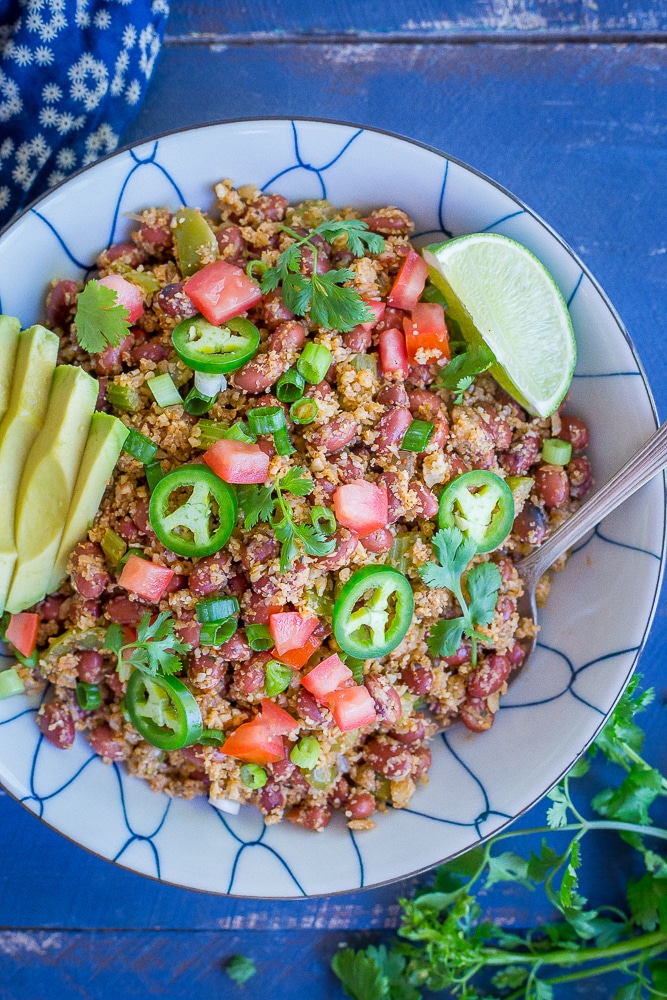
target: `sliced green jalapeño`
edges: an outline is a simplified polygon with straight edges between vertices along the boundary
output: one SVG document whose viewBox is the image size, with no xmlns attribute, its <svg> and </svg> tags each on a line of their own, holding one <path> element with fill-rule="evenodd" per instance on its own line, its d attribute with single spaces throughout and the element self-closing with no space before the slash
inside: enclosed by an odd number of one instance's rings
<svg viewBox="0 0 667 1000">
<path fill-rule="evenodd" d="M 242 317 L 231 318 L 223 326 L 215 326 L 202 316 L 181 321 L 172 331 L 172 341 L 175 351 L 184 363 L 195 371 L 216 374 L 222 374 L 234 371 L 251 359 L 257 352 L 260 342 L 260 335 L 256 326 Z"/>
<path fill-rule="evenodd" d="M 149 519 L 156 536 L 172 552 L 190 558 L 211 555 L 221 549 L 228 540 L 236 523 L 238 508 L 235 489 L 222 480 L 205 465 L 192 464 L 182 466 L 166 474 L 155 486 L 151 495 L 149 507 Z"/>
<path fill-rule="evenodd" d="M 407 578 L 393 568 L 385 566 L 368 566 L 354 572 L 342 589 L 333 611 L 333 629 L 335 638 L 342 651 L 357 659 L 379 658 L 390 652 L 402 641 L 411 623 L 414 610 L 414 600 L 412 588 Z"/>
<path fill-rule="evenodd" d="M 139 670 L 134 670 L 129 679 L 125 699 L 126 707 L 132 723 L 143 738 L 152 745 L 162 750 L 175 750 L 198 742 L 203 732 L 202 716 L 196 700 L 184 683 L 176 677 L 158 675 L 150 676 Z"/>
<path fill-rule="evenodd" d="M 499 547 L 512 529 L 515 511 L 512 492 L 506 482 L 494 473 L 486 470 L 473 470 L 457 477 L 448 484 L 440 496 L 438 520 L 440 528 L 458 527 L 463 533 L 474 541 L 480 554 Z"/>
</svg>

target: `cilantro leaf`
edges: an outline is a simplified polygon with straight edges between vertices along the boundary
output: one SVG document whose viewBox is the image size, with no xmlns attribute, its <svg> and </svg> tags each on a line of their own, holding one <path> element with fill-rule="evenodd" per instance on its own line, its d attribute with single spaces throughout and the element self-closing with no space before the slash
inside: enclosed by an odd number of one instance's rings
<svg viewBox="0 0 667 1000">
<path fill-rule="evenodd" d="M 485 344 L 480 345 L 467 345 L 463 353 L 454 356 L 444 368 L 439 373 L 435 384 L 442 388 L 457 392 L 456 402 L 460 404 L 463 393 L 472 384 L 475 376 L 484 372 L 495 363 L 495 357 L 491 351 Z"/>
<path fill-rule="evenodd" d="M 312 479 L 305 471 L 302 467 L 298 466 L 292 468 L 279 479 L 279 488 L 294 495 L 302 497 L 310 494 L 314 488 L 314 484 Z"/>
<path fill-rule="evenodd" d="M 433 656 L 438 657 L 453 656 L 460 647 L 466 622 L 462 616 L 454 619 L 444 619 L 431 626 L 427 640 L 427 645 Z"/>
<path fill-rule="evenodd" d="M 495 613 L 495 608 L 501 583 L 501 574 L 496 564 L 492 562 L 483 562 L 471 569 L 466 578 L 466 585 L 469 596 L 469 613 L 471 618 L 476 624 L 487 625 L 492 621 Z"/>
<path fill-rule="evenodd" d="M 460 529 L 455 527 L 441 529 L 433 536 L 432 543 L 440 565 L 430 562 L 419 568 L 419 572 L 426 584 L 431 587 L 448 589 L 457 595 L 460 590 L 460 578 L 476 551 L 476 546 L 474 540 L 464 536 Z"/>
<path fill-rule="evenodd" d="M 306 552 L 311 555 L 316 556 L 325 556 L 330 554 L 335 550 L 336 543 L 334 538 L 327 538 L 321 530 L 311 525 L 293 525 L 294 532 L 301 542 Z"/>
<path fill-rule="evenodd" d="M 149 612 L 143 615 L 137 629 L 137 638 L 135 642 L 123 644 L 118 653 L 119 663 L 131 665 L 151 675 L 173 675 L 183 670 L 183 662 L 179 654 L 184 654 L 192 648 L 177 637 L 175 631 L 175 622 L 168 612 L 161 612 L 151 624 Z M 113 652 L 118 650 L 117 636 L 113 633 L 110 640 L 114 645 Z M 113 648 L 108 645 L 111 628 L 107 632 L 106 648 Z"/>
<path fill-rule="evenodd" d="M 363 256 L 367 249 L 370 253 L 381 253 L 384 248 L 385 242 L 383 236 L 369 231 L 367 223 L 360 219 L 352 219 L 350 220 L 334 220 L 326 221 L 318 226 L 311 235 L 318 234 L 330 242 L 342 235 L 347 236 L 347 248 L 357 258 Z"/>
<path fill-rule="evenodd" d="M 360 323 L 368 320 L 370 312 L 367 306 L 353 288 L 343 287 L 344 282 L 352 279 L 354 273 L 348 269 L 341 269 L 313 275 L 311 279 L 312 297 L 310 308 L 310 321 L 320 327 L 348 332 Z"/>
<path fill-rule="evenodd" d="M 235 954 L 225 964 L 224 969 L 227 976 L 234 982 L 239 985 L 244 985 L 250 978 L 256 974 L 257 970 L 254 962 L 249 957 L 239 954 Z"/>
<path fill-rule="evenodd" d="M 116 291 L 101 284 L 94 279 L 90 279 L 77 297 L 77 307 L 74 323 L 77 340 L 82 349 L 92 354 L 102 352 L 108 345 L 117 346 L 129 330 L 129 310 L 119 303 Z"/>
<path fill-rule="evenodd" d="M 662 776 L 656 769 L 645 766 L 634 766 L 620 786 L 615 790 L 607 789 L 596 796 L 591 803 L 594 809 L 602 815 L 622 822 L 649 825 L 651 821 L 648 812 L 649 808 L 662 791 Z"/>
<path fill-rule="evenodd" d="M 272 487 L 249 485 L 237 486 L 237 494 L 241 508 L 244 514 L 244 527 L 248 531 L 260 521 L 269 522 L 274 511 L 276 501 Z"/>
</svg>

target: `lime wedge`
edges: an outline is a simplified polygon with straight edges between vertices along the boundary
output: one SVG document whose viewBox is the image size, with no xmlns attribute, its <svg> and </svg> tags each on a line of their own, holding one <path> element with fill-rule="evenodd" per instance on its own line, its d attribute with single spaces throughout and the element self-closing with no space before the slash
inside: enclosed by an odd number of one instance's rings
<svg viewBox="0 0 667 1000">
<path fill-rule="evenodd" d="M 562 401 L 570 385 L 576 360 L 576 346 L 570 315 L 560 290 L 543 264 L 526 247 L 502 235 L 490 233 L 465 235 L 446 242 L 425 247 L 422 252 L 428 265 L 431 280 L 445 295 L 448 313 L 458 324 L 464 339 L 473 344 L 486 343 L 498 362 L 489 371 L 509 394 L 531 413 L 543 417 L 550 415 Z"/>
</svg>

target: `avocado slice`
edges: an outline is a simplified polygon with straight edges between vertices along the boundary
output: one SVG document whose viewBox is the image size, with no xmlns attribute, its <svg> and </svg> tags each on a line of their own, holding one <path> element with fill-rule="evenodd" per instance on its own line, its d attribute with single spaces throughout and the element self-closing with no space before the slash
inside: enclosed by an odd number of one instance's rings
<svg viewBox="0 0 667 1000">
<path fill-rule="evenodd" d="M 98 510 L 105 490 L 121 451 L 129 430 L 118 418 L 104 412 L 95 412 L 92 418 L 88 437 L 78 473 L 73 495 L 55 562 L 46 592 L 51 593 L 57 589 L 67 574 L 67 564 L 72 551 L 84 537 Z"/>
<path fill-rule="evenodd" d="M 59 346 L 59 336 L 37 324 L 19 335 L 9 405 L 0 426 L 0 589 L 0 611 L 4 611 L 6 599 L 17 559 L 14 531 L 16 505 L 19 483 L 27 455 L 44 422 Z"/>
<path fill-rule="evenodd" d="M 3 418 L 9 406 L 13 376 L 20 331 L 20 321 L 15 317 L 0 314 L 0 421 Z"/>
<path fill-rule="evenodd" d="M 54 566 L 98 394 L 98 382 L 77 365 L 62 365 L 55 369 L 45 422 L 29 452 L 19 486 L 16 509 L 15 534 L 18 558 L 6 603 L 7 611 L 17 613 L 41 600 L 47 592 L 47 585 Z"/>
</svg>

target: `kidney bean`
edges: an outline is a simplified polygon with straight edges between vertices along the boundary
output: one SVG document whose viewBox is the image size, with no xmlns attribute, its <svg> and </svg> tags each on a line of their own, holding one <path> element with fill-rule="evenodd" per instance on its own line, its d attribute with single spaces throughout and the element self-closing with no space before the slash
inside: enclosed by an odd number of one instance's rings
<svg viewBox="0 0 667 1000">
<path fill-rule="evenodd" d="M 267 573 L 254 582 L 254 590 L 266 600 L 270 599 L 276 595 L 278 591 L 278 586 L 272 577 L 271 578 Z"/>
<path fill-rule="evenodd" d="M 393 534 L 386 528 L 381 528 L 362 538 L 361 542 L 366 550 L 375 554 L 381 554 L 389 551 L 392 547 L 394 540 Z"/>
<path fill-rule="evenodd" d="M 369 818 L 376 811 L 376 802 L 373 796 L 370 792 L 363 790 L 356 790 L 350 796 L 345 806 L 345 816 L 352 820 L 361 820 Z"/>
<path fill-rule="evenodd" d="M 345 249 L 334 250 L 330 256 L 331 263 L 334 268 L 339 269 L 348 267 L 353 263 L 356 258 L 351 252 Z"/>
<path fill-rule="evenodd" d="M 540 442 L 537 436 L 529 432 L 514 442 L 507 451 L 502 453 L 498 458 L 501 465 L 509 475 L 522 476 L 526 474 L 533 463 L 537 460 L 540 450 Z"/>
<path fill-rule="evenodd" d="M 426 695 L 431 690 L 434 680 L 434 674 L 432 669 L 425 665 L 420 664 L 403 668 L 400 674 L 401 679 L 408 689 L 409 693 L 419 696 Z"/>
<path fill-rule="evenodd" d="M 376 325 L 375 329 L 379 332 L 388 329 L 395 329 L 403 330 L 403 321 L 407 314 L 405 311 L 391 307 L 387 307 L 384 312 L 382 319 Z"/>
<path fill-rule="evenodd" d="M 229 580 L 232 562 L 228 553 L 222 551 L 198 560 L 194 565 L 188 579 L 188 586 L 191 593 L 197 597 L 203 597 L 216 592 L 223 588 Z"/>
<path fill-rule="evenodd" d="M 248 573 L 258 564 L 264 564 L 278 557 L 280 553 L 280 545 L 274 536 L 268 537 L 262 534 L 258 534 L 251 537 L 241 548 L 241 564 Z"/>
<path fill-rule="evenodd" d="M 494 715 L 489 709 L 486 701 L 480 698 L 466 697 L 459 709 L 460 718 L 468 729 L 474 732 L 484 732 L 492 727 L 494 719 Z"/>
<path fill-rule="evenodd" d="M 98 411 L 104 410 L 107 404 L 108 377 L 99 376 L 98 379 L 98 394 L 95 408 Z"/>
<path fill-rule="evenodd" d="M 122 595 L 111 598 L 105 603 L 105 614 L 112 621 L 124 625 L 138 625 L 142 617 L 147 611 L 152 610 L 145 605 L 135 601 L 131 601 L 129 597 Z"/>
<path fill-rule="evenodd" d="M 43 621 L 54 621 L 59 620 L 63 603 L 65 600 L 64 596 L 49 595 L 39 604 L 37 610 L 40 616 Z"/>
<path fill-rule="evenodd" d="M 233 684 L 248 696 L 263 687 L 265 682 L 266 665 L 271 658 L 270 652 L 261 652 L 255 654 L 246 662 L 236 664 L 233 668 Z"/>
<path fill-rule="evenodd" d="M 294 319 L 294 315 L 284 304 L 282 298 L 282 293 L 278 288 L 267 293 L 263 298 L 261 304 L 262 317 L 265 327 L 271 332 L 275 330 L 281 325 L 286 322 Z"/>
<path fill-rule="evenodd" d="M 127 683 L 121 679 L 117 672 L 114 670 L 105 676 L 105 682 L 110 689 L 120 698 L 124 695 L 126 691 Z"/>
<path fill-rule="evenodd" d="M 173 240 L 171 229 L 165 225 L 152 226 L 147 224 L 142 224 L 138 232 L 134 238 L 150 253 L 158 253 L 166 250 L 172 246 Z"/>
<path fill-rule="evenodd" d="M 71 557 L 72 575 L 72 583 L 76 591 L 85 599 L 94 600 L 102 594 L 111 580 L 107 570 L 103 551 L 99 545 L 88 541 L 84 541 L 78 544 Z"/>
<path fill-rule="evenodd" d="M 332 553 L 318 559 L 318 565 L 328 571 L 334 571 L 339 570 L 348 565 L 356 551 L 359 539 L 357 534 L 344 528 L 338 528 L 334 537 L 336 546 Z"/>
<path fill-rule="evenodd" d="M 408 403 L 411 413 L 418 419 L 429 421 L 434 421 L 443 414 L 443 402 L 438 396 L 424 389 L 413 389 L 408 394 Z"/>
<path fill-rule="evenodd" d="M 534 473 L 534 491 L 543 502 L 545 507 L 552 509 L 560 507 L 568 501 L 570 492 L 567 471 L 561 466 L 542 464 Z"/>
<path fill-rule="evenodd" d="M 46 317 L 48 327 L 66 328 L 73 318 L 77 303 L 78 289 L 74 281 L 66 279 L 58 282 L 48 293 L 46 301 Z"/>
<path fill-rule="evenodd" d="M 156 364 L 168 358 L 171 352 L 167 346 L 154 340 L 135 346 L 131 351 L 132 360 L 137 364 L 142 360 L 150 361 Z"/>
<path fill-rule="evenodd" d="M 244 662 L 250 659 L 253 654 L 253 652 L 247 641 L 244 629 L 239 629 L 234 635 L 217 649 L 217 655 L 222 659 L 226 661 L 239 662 Z"/>
<path fill-rule="evenodd" d="M 391 409 L 381 417 L 376 426 L 375 447 L 380 454 L 388 454 L 396 451 L 399 447 L 408 428 L 412 421 L 412 416 L 408 407 L 396 407 Z"/>
<path fill-rule="evenodd" d="M 118 534 L 129 543 L 135 543 L 140 537 L 140 531 L 136 524 L 128 516 L 119 522 L 116 529 Z"/>
<path fill-rule="evenodd" d="M 231 596 L 241 597 L 248 588 L 248 580 L 244 572 L 238 572 L 229 579 L 227 587 Z"/>
<path fill-rule="evenodd" d="M 357 423 L 349 413 L 344 412 L 336 416 L 328 423 L 316 428 L 308 433 L 308 441 L 314 447 L 322 450 L 328 454 L 336 452 L 350 445 L 356 438 L 358 430 Z"/>
<path fill-rule="evenodd" d="M 175 573 L 165 589 L 164 593 L 167 594 L 175 593 L 186 588 L 188 580 L 187 576 Z"/>
<path fill-rule="evenodd" d="M 498 691 L 503 685 L 511 672 L 512 666 L 507 656 L 500 654 L 492 654 L 478 666 L 468 679 L 467 688 L 468 697 L 483 699 Z"/>
<path fill-rule="evenodd" d="M 404 235 L 409 235 L 414 227 L 409 218 L 404 212 L 398 210 L 394 213 L 387 211 L 380 213 L 372 213 L 363 219 L 371 232 L 387 235 L 399 234 Z"/>
<path fill-rule="evenodd" d="M 295 360 L 297 353 L 304 345 L 306 336 L 306 331 L 302 323 L 293 320 L 289 320 L 279 324 L 270 335 L 269 340 L 269 349 L 280 354 L 284 354 L 289 358 L 290 364 Z"/>
<path fill-rule="evenodd" d="M 523 542 L 535 546 L 541 544 L 548 534 L 548 524 L 544 512 L 530 501 L 526 501 L 521 511 L 514 520 L 513 533 Z"/>
<path fill-rule="evenodd" d="M 145 252 L 131 241 L 124 241 L 112 245 L 105 249 L 97 258 L 97 265 L 101 268 L 107 268 L 110 263 L 116 261 L 123 263 L 131 268 L 135 268 L 145 262 L 146 258 Z"/>
<path fill-rule="evenodd" d="M 525 659 L 526 651 L 519 641 L 515 641 L 513 645 L 506 654 L 512 668 L 519 666 L 523 661 Z"/>
<path fill-rule="evenodd" d="M 329 499 L 332 497 L 337 487 L 327 479 L 320 477 L 314 477 L 314 482 L 315 486 L 320 488 Z"/>
<path fill-rule="evenodd" d="M 378 485 L 384 486 L 387 491 L 389 524 L 394 523 L 405 515 L 405 508 L 396 493 L 396 485 L 398 481 L 397 473 L 385 472 L 378 477 Z"/>
<path fill-rule="evenodd" d="M 575 499 L 580 499 L 587 495 L 591 488 L 593 480 L 591 467 L 589 462 L 585 457 L 577 456 L 572 459 L 566 468 L 569 484 L 569 488 L 570 496 Z"/>
<path fill-rule="evenodd" d="M 164 286 L 157 294 L 155 301 L 157 305 L 165 315 L 175 319 L 181 320 L 194 317 L 198 312 L 196 306 L 183 290 L 183 282 L 175 282 Z"/>
<path fill-rule="evenodd" d="M 60 749 L 68 749 L 73 746 L 75 738 L 75 723 L 69 706 L 57 699 L 41 706 L 37 716 L 37 724 L 44 737 L 55 746 Z"/>
<path fill-rule="evenodd" d="M 426 449 L 429 454 L 442 449 L 450 436 L 450 426 L 448 418 L 443 415 L 435 420 L 434 429 Z"/>
<path fill-rule="evenodd" d="M 413 749 L 413 760 L 412 777 L 417 780 L 427 773 L 431 766 L 432 762 L 432 754 L 430 748 L 423 746 Z"/>
<path fill-rule="evenodd" d="M 285 756 L 285 759 L 275 762 L 271 766 L 271 771 L 276 781 L 288 784 L 294 788 L 306 791 L 310 791 L 310 787 L 306 779 L 297 767 Z"/>
<path fill-rule="evenodd" d="M 410 490 L 414 492 L 417 496 L 416 513 L 423 518 L 428 519 L 432 519 L 438 513 L 439 507 L 439 502 L 437 497 L 422 483 L 418 480 L 412 480 L 409 485 Z"/>
<path fill-rule="evenodd" d="M 200 637 L 201 625 L 192 617 L 185 616 L 175 621 L 174 628 L 180 640 L 193 648 L 200 646 Z"/>
<path fill-rule="evenodd" d="M 392 725 L 400 719 L 402 712 L 401 698 L 395 688 L 391 685 L 380 675 L 375 672 L 365 675 L 364 684 L 374 702 L 377 714 L 383 722 Z"/>
<path fill-rule="evenodd" d="M 212 691 L 218 689 L 225 676 L 226 666 L 219 656 L 208 653 L 191 657 L 188 668 L 188 676 L 191 682 L 203 691 Z M 221 696 L 227 692 L 220 691 Z"/>
<path fill-rule="evenodd" d="M 321 726 L 325 721 L 325 716 L 314 696 L 304 688 L 300 687 L 297 696 L 297 712 L 308 723 L 313 726 Z"/>
<path fill-rule="evenodd" d="M 267 624 L 271 614 L 283 612 L 284 607 L 277 603 L 272 603 L 254 589 L 247 592 L 244 598 L 243 619 L 246 624 Z"/>
<path fill-rule="evenodd" d="M 307 277 L 311 277 L 313 272 L 313 253 L 309 246 L 303 246 L 301 252 L 301 273 Z M 327 252 L 323 249 L 318 248 L 316 270 L 317 274 L 322 274 L 328 272 L 332 266 Z"/>
<path fill-rule="evenodd" d="M 134 513 L 132 515 L 133 521 L 141 533 L 151 536 L 155 536 L 150 522 L 149 513 L 149 504 L 148 500 L 139 499 L 136 504 Z"/>
<path fill-rule="evenodd" d="M 394 406 L 407 407 L 409 404 L 409 396 L 407 391 L 401 383 L 391 383 L 383 386 L 380 390 L 377 397 L 377 401 L 387 406 Z"/>
<path fill-rule="evenodd" d="M 101 725 L 93 729 L 89 735 L 89 740 L 93 750 L 97 754 L 101 757 L 111 761 L 120 761 L 128 758 L 132 749 L 123 742 L 111 728 L 109 725 Z"/>
<path fill-rule="evenodd" d="M 425 365 L 410 365 L 408 375 L 405 381 L 408 388 L 423 389 L 430 385 L 433 381 L 437 372 L 437 366 L 430 364 Z"/>
<path fill-rule="evenodd" d="M 101 680 L 105 672 L 103 655 L 100 652 L 92 650 L 85 650 L 79 654 L 77 666 L 77 673 L 79 680 L 85 683 L 96 684 Z"/>
<path fill-rule="evenodd" d="M 252 212 L 253 218 L 259 221 L 268 221 L 279 222 L 283 221 L 285 217 L 285 213 L 289 203 L 287 198 L 279 194 L 260 194 L 248 205 L 248 209 Z"/>
<path fill-rule="evenodd" d="M 283 788 L 269 776 L 265 785 L 259 790 L 258 797 L 258 805 L 261 811 L 265 814 L 284 809 L 286 798 Z"/>
<path fill-rule="evenodd" d="M 327 796 L 327 803 L 333 808 L 340 808 L 349 800 L 351 789 L 348 781 L 343 775 L 339 776 L 332 789 Z"/>
<path fill-rule="evenodd" d="M 307 394 L 309 398 L 313 398 L 317 400 L 321 399 L 325 399 L 331 396 L 333 391 L 331 387 L 326 380 L 324 380 L 318 384 L 308 386 Z"/>
<path fill-rule="evenodd" d="M 372 342 L 372 334 L 370 330 L 365 329 L 364 325 L 357 325 L 352 330 L 343 334 L 343 340 L 344 346 L 354 353 L 366 353 L 370 347 Z"/>
<path fill-rule="evenodd" d="M 387 736 L 378 736 L 369 740 L 363 749 L 365 761 L 377 772 L 392 780 L 400 780 L 408 776 L 412 769 L 413 761 L 411 752 L 401 743 Z"/>
<path fill-rule="evenodd" d="M 221 228 L 216 234 L 216 239 L 221 258 L 229 263 L 236 264 L 240 263 L 243 258 L 246 245 L 243 237 L 241 228 L 235 225 L 232 225 Z"/>
<path fill-rule="evenodd" d="M 441 657 L 441 662 L 445 664 L 451 668 L 455 668 L 469 661 L 471 656 L 471 643 L 466 639 L 459 647 L 457 651 L 451 656 L 445 657 Z"/>
<path fill-rule="evenodd" d="M 99 375 L 108 376 L 118 374 L 122 371 L 122 352 L 120 346 L 107 346 L 94 360 L 95 372 Z"/>
<path fill-rule="evenodd" d="M 503 596 L 498 600 L 497 611 L 503 621 L 509 621 L 516 611 L 516 603 L 515 599 L 508 596 Z"/>
<path fill-rule="evenodd" d="M 503 451 L 509 448 L 512 442 L 512 431 L 510 426 L 489 404 L 481 404 L 481 409 L 483 412 L 482 422 L 493 440 L 496 449 Z"/>
<path fill-rule="evenodd" d="M 558 437 L 571 443 L 574 451 L 579 451 L 584 449 L 589 443 L 589 431 L 587 426 L 584 421 L 575 416 L 565 414 L 561 414 L 561 429 Z"/>
<path fill-rule="evenodd" d="M 364 478 L 364 471 L 362 467 L 355 462 L 351 454 L 344 452 L 334 456 L 331 460 L 331 464 L 335 466 L 338 471 L 339 483 L 347 484 Z"/>
<path fill-rule="evenodd" d="M 300 804 L 291 810 L 286 814 L 286 818 L 292 823 L 303 826 L 307 829 L 313 831 L 321 831 L 328 825 L 331 819 L 331 811 L 327 806 Z"/>
<path fill-rule="evenodd" d="M 414 743 L 421 741 L 425 738 L 425 728 L 424 723 L 420 717 L 417 715 L 411 718 L 406 724 L 412 727 L 401 730 L 394 729 L 388 735 L 405 745 L 410 746 Z"/>
<path fill-rule="evenodd" d="M 275 383 L 283 372 L 289 367 L 290 362 L 275 355 L 262 354 L 257 356 L 233 373 L 233 383 L 235 387 L 251 394 L 258 394 L 263 392 Z"/>
</svg>

